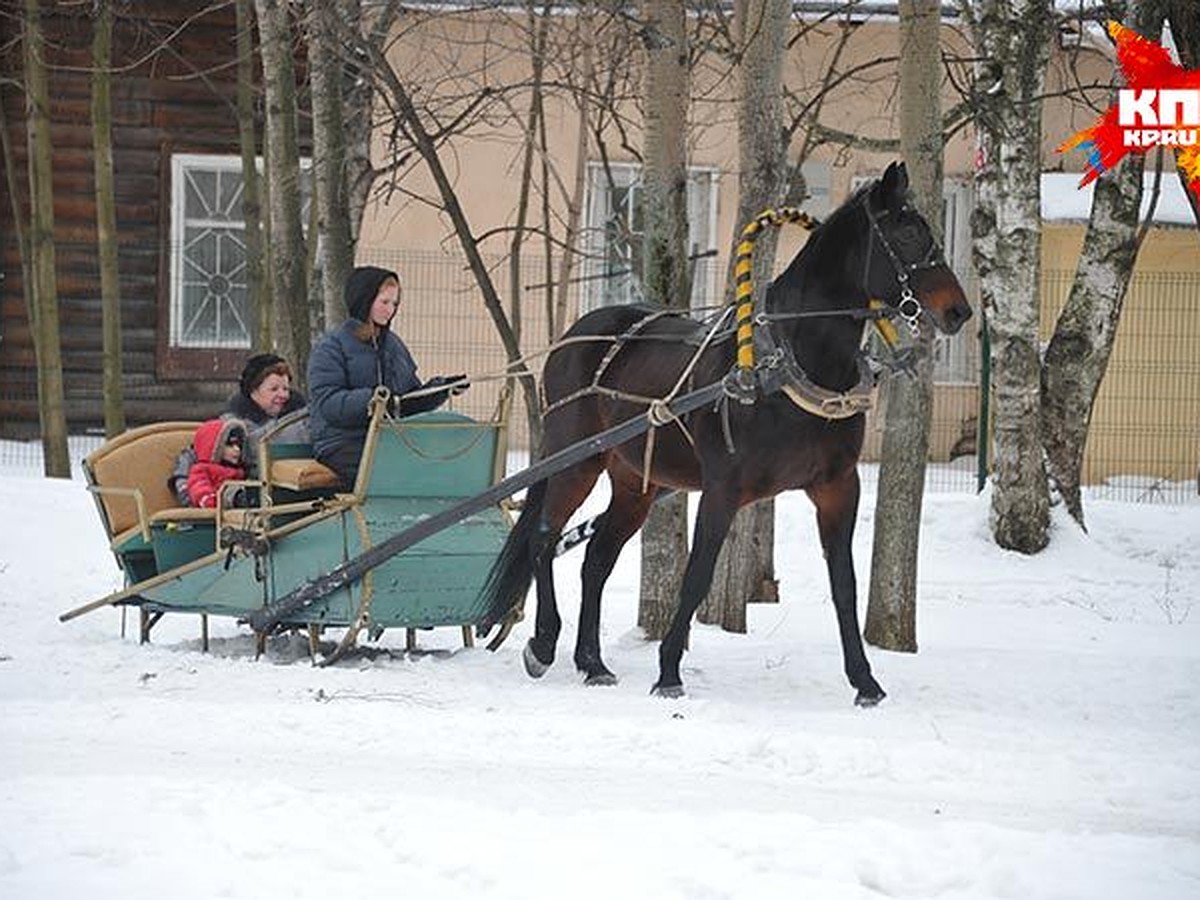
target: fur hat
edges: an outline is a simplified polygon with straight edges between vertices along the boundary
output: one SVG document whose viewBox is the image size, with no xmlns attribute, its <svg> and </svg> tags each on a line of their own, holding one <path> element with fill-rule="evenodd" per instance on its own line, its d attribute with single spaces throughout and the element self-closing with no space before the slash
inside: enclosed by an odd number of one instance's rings
<svg viewBox="0 0 1200 900">
<path fill-rule="evenodd" d="M 372 266 L 356 267 L 347 280 L 344 293 L 347 308 L 351 316 L 361 322 L 367 323 L 370 316 L 370 310 L 381 285 L 389 278 L 399 282 L 399 277 L 396 272 Z"/>
<path fill-rule="evenodd" d="M 239 380 L 239 387 L 242 394 L 248 399 L 256 388 L 258 388 L 274 368 L 281 365 L 290 369 L 285 359 L 273 353 L 264 353 L 251 356 L 246 363 Z"/>
</svg>

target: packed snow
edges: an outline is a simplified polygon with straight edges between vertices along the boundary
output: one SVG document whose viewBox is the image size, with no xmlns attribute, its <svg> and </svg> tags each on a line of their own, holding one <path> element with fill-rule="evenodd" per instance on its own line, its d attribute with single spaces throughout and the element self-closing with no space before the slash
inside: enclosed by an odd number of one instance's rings
<svg viewBox="0 0 1200 900">
<path fill-rule="evenodd" d="M 627 547 L 607 591 L 602 642 L 619 686 L 585 688 L 571 666 L 580 552 L 557 563 L 564 628 L 557 665 L 538 683 L 525 676 L 519 655 L 531 623 L 521 623 L 498 652 L 460 648 L 457 629 L 420 632 L 421 653 L 405 655 L 403 634 L 384 634 L 381 651 L 314 668 L 300 638 L 276 638 L 258 661 L 250 632 L 229 619 L 213 620 L 211 651 L 202 653 L 196 616 L 166 616 L 148 646 L 138 646 L 133 614 L 122 638 L 120 611 L 107 608 L 62 625 L 57 614 L 121 587 L 91 500 L 80 481 L 47 480 L 10 469 L 0 475 L 0 746 L 0 898 L 427 898 L 1088 898 L 1190 900 L 1200 893 L 1200 506 L 1089 502 L 1086 535 L 1056 509 L 1051 547 L 1031 559 L 999 550 L 987 537 L 988 498 L 944 492 L 927 495 L 921 537 L 918 654 L 867 650 L 889 698 L 874 709 L 857 709 L 846 682 L 811 507 L 801 494 L 780 498 L 778 558 L 782 603 L 752 606 L 746 636 L 696 625 L 683 665 L 687 697 L 669 701 L 647 694 L 657 672 L 657 649 L 636 630 L 637 541 Z M 874 496 L 867 484 L 855 547 L 864 610 Z"/>
</svg>

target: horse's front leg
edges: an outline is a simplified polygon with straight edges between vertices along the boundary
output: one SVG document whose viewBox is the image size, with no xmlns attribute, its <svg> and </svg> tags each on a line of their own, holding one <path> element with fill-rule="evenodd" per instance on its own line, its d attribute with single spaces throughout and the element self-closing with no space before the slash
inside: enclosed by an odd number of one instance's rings
<svg viewBox="0 0 1200 900">
<path fill-rule="evenodd" d="M 672 623 L 660 646 L 660 675 L 651 692 L 666 697 L 677 697 L 685 694 L 679 670 L 693 615 L 708 594 L 712 581 L 717 556 L 727 534 L 737 509 L 737 502 L 729 489 L 705 489 L 700 499 L 692 546 L 681 587 L 680 598 Z"/>
<path fill-rule="evenodd" d="M 859 499 L 860 488 L 857 470 L 852 468 L 838 480 L 809 488 L 806 492 L 816 507 L 819 533 L 827 563 L 833 601 L 837 615 L 846 675 L 857 692 L 855 703 L 861 706 L 873 706 L 887 696 L 873 676 L 863 647 L 856 607 L 857 593 L 852 554 L 852 542 Z"/>
</svg>

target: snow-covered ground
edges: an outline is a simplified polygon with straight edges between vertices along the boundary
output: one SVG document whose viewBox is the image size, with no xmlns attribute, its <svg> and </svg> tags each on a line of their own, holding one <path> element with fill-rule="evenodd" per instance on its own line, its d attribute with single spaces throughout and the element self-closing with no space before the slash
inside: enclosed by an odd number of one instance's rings
<svg viewBox="0 0 1200 900">
<path fill-rule="evenodd" d="M 683 668 L 688 697 L 674 702 L 648 696 L 658 654 L 635 630 L 638 547 L 627 548 L 607 592 L 603 636 L 608 663 L 622 678 L 615 688 L 584 688 L 571 667 L 579 552 L 557 564 L 565 626 L 559 662 L 541 682 L 528 680 L 519 661 L 527 623 L 497 652 L 458 649 L 455 629 L 421 633 L 423 655 L 405 656 L 402 634 L 383 636 L 393 652 L 314 669 L 300 640 L 280 639 L 256 662 L 249 633 L 229 620 L 214 620 L 211 653 L 201 654 L 196 617 L 167 617 L 148 647 L 120 634 L 120 612 L 106 609 L 62 625 L 56 615 L 120 586 L 91 502 L 81 483 L 48 480 L 0 471 L 0 877 L 0 898 L 340 898 L 345 897 L 644 898 L 1197 898 L 1200 890 L 1200 507 L 1090 502 L 1090 535 L 1056 515 L 1052 547 L 1033 559 L 1002 552 L 987 540 L 987 499 L 948 492 L 927 496 L 920 571 L 919 654 L 868 651 L 889 699 L 873 710 L 856 709 L 843 675 L 827 585 L 808 500 L 792 494 L 779 502 L 781 604 L 752 607 L 745 637 L 697 625 Z M 855 552 L 865 585 L 874 497 L 866 491 Z"/>
</svg>

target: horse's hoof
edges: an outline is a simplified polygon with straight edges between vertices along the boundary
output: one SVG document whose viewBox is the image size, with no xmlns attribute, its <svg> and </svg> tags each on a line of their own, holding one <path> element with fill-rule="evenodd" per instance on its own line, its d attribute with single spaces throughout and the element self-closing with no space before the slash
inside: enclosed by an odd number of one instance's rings
<svg viewBox="0 0 1200 900">
<path fill-rule="evenodd" d="M 860 691 L 857 695 L 854 702 L 856 706 L 864 708 L 873 707 L 877 705 L 887 696 L 881 689 L 876 692 L 868 693 Z"/>
<path fill-rule="evenodd" d="M 650 691 L 651 695 L 669 699 L 677 699 L 686 696 L 684 688 L 682 684 L 670 685 L 655 684 Z"/>
<path fill-rule="evenodd" d="M 585 679 L 584 684 L 588 686 L 614 686 L 618 684 L 618 679 L 616 675 L 610 672 L 604 672 L 588 674 Z"/>
<path fill-rule="evenodd" d="M 532 648 L 531 642 L 527 642 L 523 651 L 523 660 L 526 671 L 529 676 L 536 679 L 542 677 L 550 667 L 550 663 L 544 663 L 538 659 Z"/>
</svg>

